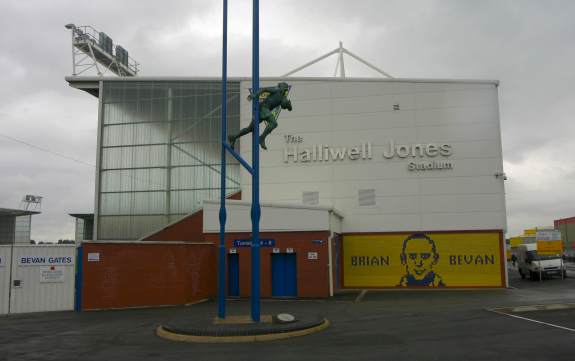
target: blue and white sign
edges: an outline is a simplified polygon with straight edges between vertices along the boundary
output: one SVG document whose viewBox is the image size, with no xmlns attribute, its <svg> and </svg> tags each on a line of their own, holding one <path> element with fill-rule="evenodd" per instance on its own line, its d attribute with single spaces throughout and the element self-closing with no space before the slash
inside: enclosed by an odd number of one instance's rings
<svg viewBox="0 0 575 361">
<path fill-rule="evenodd" d="M 251 247 L 252 241 L 251 239 L 237 239 L 239 240 L 234 240 L 233 245 L 233 247 Z M 275 240 L 273 239 L 260 239 L 260 247 L 274 247 L 275 245 Z"/>
<path fill-rule="evenodd" d="M 47 256 L 25 255 L 17 258 L 17 264 L 20 266 L 45 266 L 60 265 L 65 266 L 74 265 L 74 258 L 67 256 Z"/>
</svg>

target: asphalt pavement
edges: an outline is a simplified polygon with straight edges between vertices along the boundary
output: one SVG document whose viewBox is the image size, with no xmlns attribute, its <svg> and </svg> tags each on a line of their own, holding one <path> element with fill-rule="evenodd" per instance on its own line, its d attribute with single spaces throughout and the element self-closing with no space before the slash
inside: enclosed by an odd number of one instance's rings
<svg viewBox="0 0 575 361">
<path fill-rule="evenodd" d="M 296 315 L 323 315 L 333 323 L 328 329 L 317 334 L 277 341 L 239 344 L 198 344 L 173 342 L 158 338 L 154 333 L 155 327 L 175 320 L 201 318 L 216 314 L 216 303 L 212 301 L 187 307 L 179 307 L 83 312 L 60 312 L 4 316 L 0 318 L 0 360 L 215 360 L 467 360 L 572 360 L 575 356 L 575 332 L 514 318 L 488 311 L 497 307 L 510 307 L 532 304 L 575 303 L 575 272 L 570 272 L 567 280 L 555 279 L 539 282 L 520 279 L 513 270 L 510 274 L 511 289 L 471 291 L 452 290 L 430 291 L 368 291 L 358 300 L 359 291 L 343 293 L 329 300 L 262 300 L 262 313 L 273 314 L 287 312 Z M 520 316 L 539 318 L 545 322 L 573 326 L 574 311 L 561 311 L 524 313 Z M 228 301 L 228 314 L 249 314 L 249 300 Z"/>
</svg>

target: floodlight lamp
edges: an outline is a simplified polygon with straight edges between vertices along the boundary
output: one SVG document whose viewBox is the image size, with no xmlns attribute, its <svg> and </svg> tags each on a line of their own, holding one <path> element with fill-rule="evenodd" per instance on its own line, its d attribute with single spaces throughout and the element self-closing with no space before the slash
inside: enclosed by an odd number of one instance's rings
<svg viewBox="0 0 575 361">
<path fill-rule="evenodd" d="M 65 27 L 67 29 L 74 29 L 76 26 L 74 24 L 70 23 L 68 24 L 66 24 Z"/>
</svg>

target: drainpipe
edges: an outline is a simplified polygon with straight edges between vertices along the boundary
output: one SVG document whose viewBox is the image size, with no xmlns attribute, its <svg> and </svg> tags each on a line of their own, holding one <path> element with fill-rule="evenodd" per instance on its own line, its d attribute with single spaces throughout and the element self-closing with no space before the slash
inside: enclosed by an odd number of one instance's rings
<svg viewBox="0 0 575 361">
<path fill-rule="evenodd" d="M 333 274 L 333 268 L 332 245 L 334 232 L 332 230 L 332 217 L 333 211 L 330 210 L 329 215 L 329 229 L 330 235 L 328 238 L 328 267 L 329 289 L 329 293 L 330 297 L 333 297 L 334 293 Z"/>
</svg>

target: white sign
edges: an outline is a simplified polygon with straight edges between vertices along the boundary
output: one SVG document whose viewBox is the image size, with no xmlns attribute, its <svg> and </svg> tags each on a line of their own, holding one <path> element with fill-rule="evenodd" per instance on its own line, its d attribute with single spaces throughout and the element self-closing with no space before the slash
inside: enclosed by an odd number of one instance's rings
<svg viewBox="0 0 575 361">
<path fill-rule="evenodd" d="M 100 260 L 100 253 L 98 252 L 94 252 L 96 253 L 88 253 L 87 258 L 88 262 L 99 262 Z"/>
<path fill-rule="evenodd" d="M 308 252 L 307 255 L 308 260 L 317 260 L 318 258 L 318 252 Z"/>
<path fill-rule="evenodd" d="M 229 254 L 237 254 L 237 249 L 235 248 L 230 248 L 229 250 Z"/>
<path fill-rule="evenodd" d="M 17 259 L 17 265 L 22 266 L 48 266 L 55 265 L 70 266 L 74 265 L 74 258 L 69 256 L 41 256 L 32 255 L 28 256 L 22 256 Z"/>
<path fill-rule="evenodd" d="M 292 248 L 287 248 L 286 251 L 286 253 L 294 253 L 294 249 Z"/>
<path fill-rule="evenodd" d="M 280 249 L 278 248 L 273 248 L 272 251 L 272 253 L 280 253 Z"/>
<path fill-rule="evenodd" d="M 48 267 L 42 268 L 40 271 L 40 282 L 43 283 L 63 283 L 64 281 L 64 270 L 62 267 L 50 266 Z"/>
<path fill-rule="evenodd" d="M 558 230 L 537 230 L 536 235 L 536 240 L 561 240 L 561 232 Z"/>
</svg>

